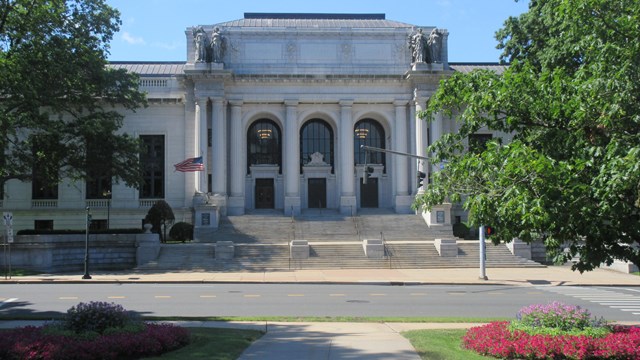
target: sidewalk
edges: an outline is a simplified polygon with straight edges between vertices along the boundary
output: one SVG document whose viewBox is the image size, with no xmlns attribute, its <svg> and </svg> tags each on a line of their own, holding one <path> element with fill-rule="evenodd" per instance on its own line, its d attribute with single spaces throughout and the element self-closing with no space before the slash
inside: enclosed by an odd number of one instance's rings
<svg viewBox="0 0 640 360">
<path fill-rule="evenodd" d="M 606 269 L 599 269 L 582 274 L 570 270 L 570 266 L 551 266 L 544 268 L 487 268 L 485 272 L 488 280 L 481 280 L 479 268 L 437 269 L 357 269 L 269 271 L 261 272 L 141 272 L 131 271 L 107 272 L 90 272 L 92 279 L 82 280 L 83 273 L 69 274 L 48 274 L 14 277 L 5 280 L 4 274 L 0 274 L 0 283 L 87 283 L 106 282 L 129 283 L 144 282 L 157 283 L 161 282 L 182 283 L 317 283 L 352 284 L 368 283 L 385 284 L 498 284 L 518 286 L 549 285 L 553 286 L 572 285 L 584 285 L 605 286 L 609 285 L 628 286 L 640 285 L 640 276 L 622 273 Z"/>
</svg>

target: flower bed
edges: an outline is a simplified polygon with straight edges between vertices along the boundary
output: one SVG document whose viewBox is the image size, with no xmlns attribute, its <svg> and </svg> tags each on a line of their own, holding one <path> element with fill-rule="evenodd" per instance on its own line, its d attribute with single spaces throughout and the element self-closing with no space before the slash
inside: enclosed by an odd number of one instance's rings
<svg viewBox="0 0 640 360">
<path fill-rule="evenodd" d="M 80 360 L 137 359 L 143 357 L 156 356 L 182 347 L 190 342 L 190 334 L 187 329 L 169 324 L 152 324 L 144 323 L 118 305 L 112 303 L 92 302 L 87 304 L 82 303 L 69 309 L 63 319 L 40 327 L 31 326 L 3 332 L 0 337 L 0 359 L 39 360 L 54 360 L 71 359 Z"/>
<path fill-rule="evenodd" d="M 590 315 L 586 310 L 558 303 L 554 303 L 547 305 L 536 305 L 521 309 L 517 320 L 512 322 L 495 322 L 482 326 L 469 329 L 461 341 L 463 347 L 488 356 L 512 359 L 640 359 L 640 327 L 610 326 L 600 320 L 590 320 Z"/>
</svg>

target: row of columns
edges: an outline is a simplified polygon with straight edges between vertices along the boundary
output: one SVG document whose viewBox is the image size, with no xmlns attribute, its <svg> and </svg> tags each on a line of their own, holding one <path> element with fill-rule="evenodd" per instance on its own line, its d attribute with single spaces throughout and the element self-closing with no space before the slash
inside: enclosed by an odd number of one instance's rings
<svg viewBox="0 0 640 360">
<path fill-rule="evenodd" d="M 245 168 L 242 164 L 244 151 L 230 151 L 232 167 L 227 172 L 227 144 L 226 140 L 227 128 L 225 105 L 225 100 L 221 98 L 211 98 L 212 158 L 212 192 L 222 197 L 243 198 L 245 182 Z M 300 213 L 301 202 L 300 198 L 298 104 L 298 100 L 285 100 L 284 149 L 283 157 L 285 178 L 284 185 L 285 196 L 284 207 L 285 214 Z M 349 212 L 356 208 L 355 182 L 353 181 L 354 157 L 353 149 L 354 145 L 352 100 L 340 100 L 340 121 L 338 138 L 340 143 L 340 207 L 342 212 Z M 412 108 L 411 114 L 415 116 L 415 125 L 410 127 L 416 131 L 415 140 L 408 141 L 407 100 L 394 101 L 394 112 L 395 118 L 390 125 L 393 136 L 392 149 L 399 152 L 410 153 L 425 156 L 425 149 L 428 144 L 426 123 L 418 117 L 418 113 L 423 110 L 427 100 L 415 99 L 415 112 Z M 185 138 L 186 145 L 193 144 L 194 156 L 202 156 L 205 170 L 197 173 L 194 183 L 196 190 L 204 193 L 208 192 L 207 166 L 209 154 L 208 150 L 207 97 L 194 97 L 195 107 L 195 121 L 192 134 L 195 141 Z M 412 198 L 409 173 L 411 159 L 396 155 L 392 162 L 393 188 L 396 209 L 407 207 Z M 230 110 L 230 140 L 233 147 L 245 143 L 242 122 L 242 100 L 229 100 Z M 442 135 L 442 121 L 439 119 L 431 124 L 431 133 L 433 140 Z M 430 170 L 421 161 L 417 169 L 426 173 Z M 229 193 L 226 192 L 229 178 Z M 409 149 L 410 145 L 414 145 L 416 149 Z"/>
</svg>

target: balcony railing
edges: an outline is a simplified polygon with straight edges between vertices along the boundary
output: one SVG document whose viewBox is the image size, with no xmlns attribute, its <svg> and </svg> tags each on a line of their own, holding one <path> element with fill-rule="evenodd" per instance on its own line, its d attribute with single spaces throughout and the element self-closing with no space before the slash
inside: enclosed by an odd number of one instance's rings
<svg viewBox="0 0 640 360">
<path fill-rule="evenodd" d="M 139 207 L 142 208 L 151 208 L 157 202 L 163 199 L 139 199 Z"/>
<path fill-rule="evenodd" d="M 32 202 L 32 208 L 56 208 L 58 204 L 58 200 L 56 199 L 33 199 Z"/>
<path fill-rule="evenodd" d="M 106 208 L 110 206 L 110 200 L 108 199 L 87 199 L 86 202 L 86 206 L 92 208 Z"/>
</svg>

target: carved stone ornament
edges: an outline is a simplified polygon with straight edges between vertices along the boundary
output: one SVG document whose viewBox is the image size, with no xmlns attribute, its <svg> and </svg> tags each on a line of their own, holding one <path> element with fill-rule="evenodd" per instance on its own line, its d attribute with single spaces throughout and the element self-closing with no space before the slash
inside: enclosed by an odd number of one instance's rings
<svg viewBox="0 0 640 360">
<path fill-rule="evenodd" d="M 315 166 L 320 166 L 327 165 L 327 164 L 324 160 L 324 156 L 323 154 L 319 152 L 316 152 L 310 155 L 311 161 L 306 165 Z"/>
</svg>

